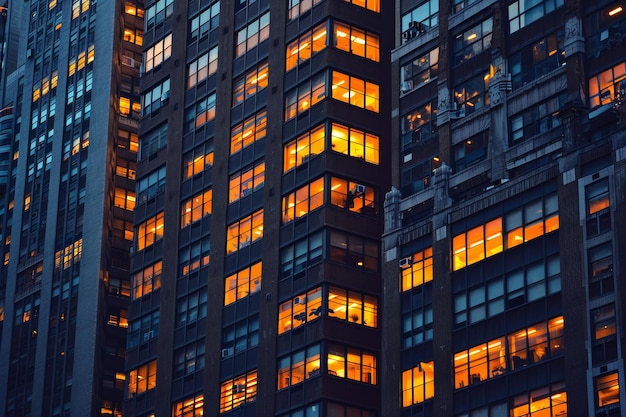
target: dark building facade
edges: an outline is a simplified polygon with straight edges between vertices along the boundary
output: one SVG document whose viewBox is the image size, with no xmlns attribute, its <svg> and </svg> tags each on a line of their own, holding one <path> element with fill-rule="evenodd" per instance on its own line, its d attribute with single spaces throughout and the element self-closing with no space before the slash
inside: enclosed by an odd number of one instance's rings
<svg viewBox="0 0 626 417">
<path fill-rule="evenodd" d="M 381 306 L 380 241 L 384 193 L 389 190 L 391 87 L 389 76 L 394 4 L 380 0 L 242 0 L 238 1 L 168 0 L 146 3 L 142 83 L 142 115 L 137 172 L 137 198 L 128 343 L 125 416 L 197 416 L 201 415 L 270 416 L 379 415 L 381 362 L 379 310 Z"/>
<path fill-rule="evenodd" d="M 128 303 L 130 296 L 129 264 L 133 230 L 134 184 L 139 112 L 139 66 L 141 61 L 142 5 L 105 0 L 6 2 L 0 9 L 0 21 L 4 24 L 2 56 L 2 109 L 0 113 L 0 181 L 2 188 L 2 264 L 0 272 L 0 416 L 81 416 L 121 415 L 125 379 L 124 368 Z"/>
<path fill-rule="evenodd" d="M 624 291 L 625 219 L 626 149 L 624 96 L 626 91 L 625 3 L 617 1 L 548 0 L 528 1 L 467 0 L 397 1 L 398 40 L 393 55 L 393 190 L 386 196 L 383 244 L 384 307 L 382 311 L 383 356 L 381 385 L 383 398 L 381 415 L 458 417 L 479 416 L 624 416 Z"/>
</svg>

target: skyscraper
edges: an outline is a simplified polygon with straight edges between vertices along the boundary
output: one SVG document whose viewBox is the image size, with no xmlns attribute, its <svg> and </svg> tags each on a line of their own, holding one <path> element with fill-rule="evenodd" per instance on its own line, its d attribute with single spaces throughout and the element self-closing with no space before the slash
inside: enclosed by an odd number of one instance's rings
<svg viewBox="0 0 626 417">
<path fill-rule="evenodd" d="M 188 1 L 170 0 L 146 3 L 142 84 L 142 116 L 137 184 L 136 230 L 132 269 L 132 300 L 129 308 L 128 387 L 125 408 L 128 415 L 221 415 L 376 415 L 380 404 L 379 386 L 380 336 L 378 315 L 381 283 L 379 255 L 384 192 L 389 189 L 390 52 L 392 46 L 393 4 L 377 0 L 294 0 Z"/>
<path fill-rule="evenodd" d="M 624 288 L 625 223 L 626 145 L 624 133 L 626 82 L 626 47 L 622 41 L 626 20 L 623 2 L 570 0 L 508 1 L 413 1 L 399 0 L 400 37 L 393 53 L 394 190 L 387 195 L 383 241 L 384 281 L 382 388 L 382 415 L 459 417 L 478 416 L 624 416 Z"/>
<path fill-rule="evenodd" d="M 139 115 L 138 75 L 141 58 L 142 8 L 107 0 L 11 2 L 2 7 L 2 21 L 7 24 L 3 39 L 2 85 L 3 109 L 0 114 L 3 160 L 7 165 L 2 178 L 6 178 L 6 206 L 3 212 L 2 257 L 0 296 L 1 341 L 0 347 L 0 414 L 7 416 L 53 416 L 120 415 L 125 378 L 124 369 L 128 301 L 130 294 L 129 271 L 129 252 L 133 234 L 134 170 L 138 141 L 136 132 Z"/>
</svg>

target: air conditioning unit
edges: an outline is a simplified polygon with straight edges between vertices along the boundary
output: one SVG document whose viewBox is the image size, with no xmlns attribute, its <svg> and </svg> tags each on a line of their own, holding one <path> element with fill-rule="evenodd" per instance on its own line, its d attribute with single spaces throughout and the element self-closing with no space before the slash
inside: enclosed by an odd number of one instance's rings
<svg viewBox="0 0 626 417">
<path fill-rule="evenodd" d="M 402 35 L 403 39 L 406 41 L 407 41 L 416 37 L 418 32 L 413 28 L 409 28 L 409 29 L 403 32 Z"/>
<path fill-rule="evenodd" d="M 406 257 L 399 260 L 399 267 L 404 269 L 410 267 L 412 263 L 411 257 Z"/>
<path fill-rule="evenodd" d="M 244 393 L 245 391 L 245 385 L 243 384 L 234 384 L 232 388 L 232 392 L 233 394 Z"/>
<path fill-rule="evenodd" d="M 355 188 L 355 193 L 359 194 L 360 193 L 364 193 L 366 189 L 365 185 L 359 184 L 357 184 Z"/>
<path fill-rule="evenodd" d="M 465 105 L 459 105 L 455 102 L 452 107 L 450 114 L 450 118 L 454 120 L 455 119 L 459 119 L 465 117 Z"/>
<path fill-rule="evenodd" d="M 228 348 L 222 349 L 222 352 L 221 357 L 224 358 L 228 357 L 233 355 L 233 348 L 232 347 Z"/>
<path fill-rule="evenodd" d="M 135 60 L 131 57 L 126 56 L 122 56 L 121 63 L 122 65 L 134 68 L 135 66 Z"/>
<path fill-rule="evenodd" d="M 306 302 L 306 300 L 304 296 L 299 296 L 294 298 L 294 304 L 305 304 Z"/>
<path fill-rule="evenodd" d="M 413 88 L 413 81 L 411 80 L 409 81 L 405 81 L 401 83 L 400 90 L 401 93 L 406 93 L 412 90 Z"/>
</svg>

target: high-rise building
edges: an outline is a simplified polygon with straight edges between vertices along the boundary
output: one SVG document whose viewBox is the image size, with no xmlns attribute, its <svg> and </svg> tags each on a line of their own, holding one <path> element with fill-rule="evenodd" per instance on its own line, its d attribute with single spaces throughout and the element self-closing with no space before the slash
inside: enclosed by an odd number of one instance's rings
<svg viewBox="0 0 626 417">
<path fill-rule="evenodd" d="M 377 311 L 381 308 L 380 242 L 384 193 L 390 189 L 390 66 L 394 5 L 384 0 L 162 0 L 146 3 L 142 84 L 142 115 L 137 173 L 137 204 L 127 356 L 128 371 L 125 413 L 132 416 L 192 416 L 207 415 L 268 416 L 377 415 L 380 404 L 380 325 Z"/>
<path fill-rule="evenodd" d="M 383 396 L 381 416 L 495 417 L 510 416 L 622 416 L 626 414 L 624 385 L 625 295 L 622 279 L 626 276 L 626 191 L 626 104 L 626 43 L 626 3 L 612 0 L 452 0 L 398 0 L 399 37 L 392 56 L 393 99 L 393 191 L 386 196 L 383 247 L 382 372 L 379 379 Z"/>
<path fill-rule="evenodd" d="M 2 29 L 2 109 L 0 113 L 0 181 L 3 190 L 0 289 L 0 416 L 74 416 L 121 415 L 125 377 L 124 370 L 128 301 L 130 297 L 129 254 L 133 233 L 134 182 L 139 112 L 139 65 L 141 61 L 142 5 L 105 0 L 52 0 L 24 2 L 4 2 L 0 9 Z"/>
</svg>

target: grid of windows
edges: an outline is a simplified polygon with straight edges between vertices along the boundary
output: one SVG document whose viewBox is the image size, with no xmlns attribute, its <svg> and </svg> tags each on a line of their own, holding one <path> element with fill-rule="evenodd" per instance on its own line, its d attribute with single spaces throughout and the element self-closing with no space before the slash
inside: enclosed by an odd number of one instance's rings
<svg viewBox="0 0 626 417">
<path fill-rule="evenodd" d="M 160 150 L 164 148 L 167 144 L 168 134 L 168 127 L 167 123 L 165 123 L 144 134 L 141 139 L 140 159 L 143 159 L 155 154 Z"/>
<path fill-rule="evenodd" d="M 152 389 L 156 388 L 156 383 L 157 361 L 154 360 L 148 363 L 130 371 L 128 381 L 128 397 L 130 398 Z"/>
<path fill-rule="evenodd" d="M 358 107 L 377 113 L 379 112 L 379 85 L 365 81 L 356 77 L 336 71 L 332 71 L 332 98 L 352 105 Z"/>
<path fill-rule="evenodd" d="M 157 85 L 143 95 L 142 103 L 142 115 L 145 116 L 149 115 L 153 112 L 157 111 L 160 107 L 168 103 L 170 91 L 170 80 L 169 78 Z"/>
<path fill-rule="evenodd" d="M 336 48 L 358 56 L 366 58 L 376 62 L 380 62 L 380 43 L 378 35 L 372 33 L 360 28 L 339 22 L 334 22 L 334 44 Z"/>
<path fill-rule="evenodd" d="M 351 3 L 354 5 L 365 8 L 374 12 L 379 13 L 380 11 L 380 1 L 382 0 L 345 0 L 346 2 Z"/>
<path fill-rule="evenodd" d="M 311 265 L 321 260 L 323 256 L 323 252 L 324 236 L 322 232 L 317 232 L 304 239 L 299 240 L 292 244 L 281 249 L 281 277 L 285 278 L 302 271 Z"/>
<path fill-rule="evenodd" d="M 207 313 L 207 289 L 205 287 L 180 298 L 177 300 L 176 315 L 176 327 L 178 327 L 195 322 L 199 319 L 205 318 Z"/>
<path fill-rule="evenodd" d="M 254 166 L 236 173 L 230 177 L 229 184 L 229 198 L 228 202 L 231 203 L 249 195 L 263 187 L 265 178 L 265 162 L 260 162 Z"/>
<path fill-rule="evenodd" d="M 282 198 L 282 223 L 285 224 L 303 216 L 320 207 L 324 204 L 324 178 L 322 177 L 288 194 Z"/>
<path fill-rule="evenodd" d="M 279 304 L 278 323 L 278 333 L 281 334 L 296 328 L 320 317 L 322 313 L 322 289 L 319 287 L 300 294 L 285 302 Z"/>
<path fill-rule="evenodd" d="M 524 48 L 520 51 L 510 57 L 510 63 L 512 82 L 513 88 L 518 88 L 558 68 L 565 63 L 565 52 L 564 47 L 565 31 L 562 29 L 557 32 L 551 34 Z"/>
<path fill-rule="evenodd" d="M 376 298 L 353 291 L 349 291 L 336 287 L 329 287 L 328 296 L 327 300 L 328 304 L 327 310 L 328 316 L 342 320 L 346 320 L 354 324 L 358 324 L 368 327 L 377 327 L 377 302 Z"/>
<path fill-rule="evenodd" d="M 154 4 L 147 8 L 145 12 L 145 22 L 146 30 L 150 30 L 173 14 L 174 10 L 173 6 L 174 0 L 157 0 Z"/>
<path fill-rule="evenodd" d="M 539 0 L 531 1 L 519 0 L 513 2 L 508 6 L 509 24 L 510 33 L 513 33 L 526 26 L 540 19 L 547 14 L 550 13 L 564 5 L 564 0 Z"/>
<path fill-rule="evenodd" d="M 239 151 L 257 141 L 265 137 L 267 132 L 267 114 L 266 110 L 261 110 L 252 116 L 246 119 L 242 122 L 236 125 L 231 128 L 231 138 L 230 153 L 231 155 Z"/>
<path fill-rule="evenodd" d="M 331 130 L 331 147 L 332 151 L 344 154 L 359 159 L 363 159 L 367 162 L 375 164 L 379 164 L 379 137 L 370 133 L 351 127 L 346 126 L 336 123 L 332 123 Z"/>
<path fill-rule="evenodd" d="M 319 125 L 306 132 L 297 138 L 284 145 L 283 158 L 283 174 L 307 162 L 312 158 L 323 152 L 325 147 L 325 125 Z"/>
<path fill-rule="evenodd" d="M 225 292 L 224 305 L 228 305 L 259 291 L 261 287 L 262 273 L 262 262 L 258 262 L 231 275 L 226 277 L 225 282 Z"/>
<path fill-rule="evenodd" d="M 162 166 L 143 178 L 137 182 L 137 199 L 139 204 L 143 203 L 151 199 L 164 192 L 165 182 L 166 167 Z"/>
<path fill-rule="evenodd" d="M 208 265 L 210 258 L 210 236 L 206 236 L 179 250 L 179 265 L 182 276 L 185 276 L 201 267 Z"/>
<path fill-rule="evenodd" d="M 174 351 L 174 378 L 179 378 L 193 373 L 204 368 L 205 364 L 205 339 L 203 338 Z"/>
<path fill-rule="evenodd" d="M 334 344 L 329 344 L 327 358 L 327 374 L 341 378 L 345 378 L 370 384 L 377 385 L 376 374 L 376 357 L 374 354 L 360 351 L 356 349 Z"/>
<path fill-rule="evenodd" d="M 324 72 L 309 79 L 295 88 L 289 91 L 285 95 L 285 121 L 291 120 L 299 114 L 305 111 L 326 98 L 326 73 Z"/>
<path fill-rule="evenodd" d="M 363 268 L 367 270 L 378 271 L 378 254 L 379 250 L 377 242 L 354 235 L 337 231 L 330 231 L 329 258 L 334 261 L 349 265 L 354 267 Z"/>
<path fill-rule="evenodd" d="M 311 58 L 312 55 L 326 48 L 327 36 L 326 21 L 311 30 L 303 34 L 297 39 L 289 43 L 286 48 L 286 71 L 288 71 Z"/>
<path fill-rule="evenodd" d="M 567 416 L 567 394 L 564 383 L 558 383 L 551 386 L 546 386 L 514 397 L 510 413 L 511 416 Z"/>
<path fill-rule="evenodd" d="M 481 23 L 457 35 L 454 42 L 454 54 L 455 64 L 459 64 L 472 58 L 491 47 L 493 24 L 493 18 L 488 18 Z"/>
<path fill-rule="evenodd" d="M 194 176 L 203 172 L 207 169 L 213 166 L 214 161 L 213 142 L 208 142 L 197 147 L 183 156 L 183 180 L 186 180 L 194 177 Z"/>
<path fill-rule="evenodd" d="M 437 25 L 438 25 L 439 4 L 439 0 L 425 0 L 419 5 L 408 12 L 402 15 L 401 30 L 403 32 L 412 28 L 414 28 L 422 32 Z"/>
<path fill-rule="evenodd" d="M 405 258 L 401 261 L 401 291 L 406 291 L 420 286 L 427 282 L 432 281 L 433 277 L 433 269 L 432 246 L 423 250 L 416 252 L 412 256 Z"/>
<path fill-rule="evenodd" d="M 259 342 L 259 318 L 257 314 L 244 320 L 240 320 L 233 325 L 225 326 L 222 333 L 222 358 L 226 358 L 239 353 L 243 352 L 247 349 L 257 346 Z"/>
<path fill-rule="evenodd" d="M 237 42 L 235 53 L 235 57 L 240 57 L 264 41 L 269 37 L 270 12 L 268 11 L 242 29 L 238 31 L 236 36 Z"/>
<path fill-rule="evenodd" d="M 130 322 L 128 329 L 127 339 L 128 348 L 131 349 L 142 344 L 146 343 L 155 338 L 158 337 L 159 331 L 160 313 L 158 309 L 150 313 L 144 315 L 137 319 Z"/>
<path fill-rule="evenodd" d="M 125 210 L 132 211 L 134 210 L 135 206 L 136 199 L 134 191 L 131 191 L 118 187 L 115 188 L 114 202 L 114 206 Z M 24 210 L 28 210 L 27 205 Z"/>
<path fill-rule="evenodd" d="M 619 403 L 620 399 L 619 379 L 618 372 L 613 372 L 600 376 L 595 379 L 596 399 L 596 407 L 604 407 L 612 404 Z"/>
<path fill-rule="evenodd" d="M 288 0 L 288 19 L 291 20 L 297 19 L 301 14 L 303 14 L 309 10 L 314 6 L 322 2 L 322 0 Z"/>
<path fill-rule="evenodd" d="M 408 64 L 402 65 L 401 69 L 400 90 L 401 93 L 407 93 L 421 86 L 437 76 L 438 72 L 439 49 L 438 47 L 416 58 L 411 60 Z"/>
</svg>

